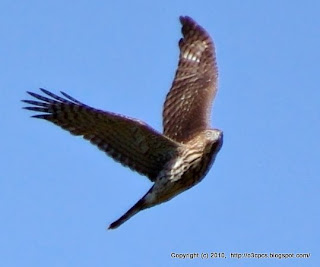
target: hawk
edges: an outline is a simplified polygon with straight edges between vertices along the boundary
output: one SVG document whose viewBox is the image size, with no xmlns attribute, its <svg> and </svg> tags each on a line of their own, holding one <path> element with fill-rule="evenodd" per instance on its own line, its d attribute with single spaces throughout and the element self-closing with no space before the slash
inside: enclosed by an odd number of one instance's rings
<svg viewBox="0 0 320 267">
<path fill-rule="evenodd" d="M 166 97 L 163 112 L 163 134 L 156 131 L 142 121 L 114 113 L 93 108 L 62 92 L 63 98 L 41 88 L 42 94 L 27 92 L 36 100 L 21 100 L 29 105 L 25 109 L 41 113 L 31 117 L 43 119 L 54 123 L 74 135 L 81 136 L 89 141 L 115 160 L 150 179 L 154 183 L 146 194 L 121 217 L 109 225 L 110 230 L 118 227 L 134 215 L 143 210 L 167 201 L 200 182 L 210 169 L 223 143 L 223 134 L 221 130 L 210 128 L 210 115 L 212 103 L 217 91 L 217 79 L 218 75 L 214 45 L 208 33 L 190 17 L 181 15 L 180 20 L 182 27 L 182 37 L 179 42 L 180 53 L 178 67 L 170 90 Z"/>
</svg>

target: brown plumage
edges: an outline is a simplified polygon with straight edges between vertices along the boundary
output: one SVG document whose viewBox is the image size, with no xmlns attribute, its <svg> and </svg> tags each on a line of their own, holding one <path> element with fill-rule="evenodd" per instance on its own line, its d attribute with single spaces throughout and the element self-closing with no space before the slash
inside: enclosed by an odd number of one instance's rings
<svg viewBox="0 0 320 267">
<path fill-rule="evenodd" d="M 189 17 L 180 17 L 183 37 L 179 42 L 180 54 L 178 68 L 171 88 L 165 101 L 163 114 L 164 134 L 159 133 L 141 121 L 113 113 L 95 109 L 80 102 L 65 93 L 61 92 L 64 97 L 60 97 L 42 88 L 43 95 L 27 92 L 37 100 L 22 100 L 30 105 L 26 109 L 43 113 L 32 117 L 48 120 L 73 134 L 82 136 L 97 146 L 115 160 L 149 178 L 154 184 L 146 194 L 130 209 L 121 217 L 110 225 L 108 229 L 114 229 L 142 210 L 167 201 L 201 181 L 208 171 L 222 145 L 222 131 L 215 129 L 209 129 L 211 105 L 217 90 L 217 70 L 213 42 L 205 30 Z"/>
<path fill-rule="evenodd" d="M 164 134 L 169 137 L 179 142 L 182 142 L 190 137 L 193 133 L 207 129 L 210 125 L 210 115 L 212 103 L 217 91 L 217 77 L 218 75 L 214 45 L 210 37 L 202 27 L 198 25 L 189 17 L 179 17 L 183 26 L 182 29 L 183 38 L 179 40 L 180 53 L 178 66 L 172 86 L 168 94 L 164 105 L 163 116 Z"/>
</svg>

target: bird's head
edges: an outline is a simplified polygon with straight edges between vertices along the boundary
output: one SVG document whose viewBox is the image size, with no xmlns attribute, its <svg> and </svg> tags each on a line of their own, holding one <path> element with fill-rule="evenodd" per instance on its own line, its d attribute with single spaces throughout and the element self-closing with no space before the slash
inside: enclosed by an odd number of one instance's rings
<svg viewBox="0 0 320 267">
<path fill-rule="evenodd" d="M 205 151 L 206 153 L 210 153 L 214 152 L 215 154 L 218 153 L 222 146 L 223 142 L 223 133 L 221 130 L 215 129 L 209 129 L 202 132 L 202 137 L 205 141 Z"/>
</svg>

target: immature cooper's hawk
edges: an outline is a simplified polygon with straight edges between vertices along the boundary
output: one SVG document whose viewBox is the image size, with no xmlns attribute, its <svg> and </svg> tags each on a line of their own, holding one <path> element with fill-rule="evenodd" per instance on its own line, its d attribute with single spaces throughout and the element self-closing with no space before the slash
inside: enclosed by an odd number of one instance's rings
<svg viewBox="0 0 320 267">
<path fill-rule="evenodd" d="M 148 208 L 167 201 L 201 181 L 209 170 L 223 142 L 223 135 L 221 130 L 211 129 L 209 125 L 211 106 L 217 90 L 217 68 L 213 42 L 207 32 L 193 20 L 189 17 L 180 17 L 183 37 L 179 42 L 180 52 L 178 67 L 172 86 L 165 100 L 163 115 L 164 134 L 159 133 L 141 121 L 113 113 L 95 109 L 80 102 L 65 93 L 61 92 L 64 98 L 58 96 L 46 90 L 41 89 L 45 96 L 30 92 L 27 92 L 38 101 L 28 100 L 22 100 L 30 105 L 26 109 L 43 113 L 32 116 L 50 121 L 73 134 L 82 136 L 105 152 L 115 160 L 149 178 L 154 184 L 146 194 L 131 208 L 122 216 L 110 225 L 109 229 L 116 228 L 141 210 Z"/>
</svg>

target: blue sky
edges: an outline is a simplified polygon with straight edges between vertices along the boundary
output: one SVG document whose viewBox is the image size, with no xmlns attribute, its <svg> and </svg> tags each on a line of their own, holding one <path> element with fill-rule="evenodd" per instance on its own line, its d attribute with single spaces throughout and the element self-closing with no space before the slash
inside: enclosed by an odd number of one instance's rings
<svg viewBox="0 0 320 267">
<path fill-rule="evenodd" d="M 0 4 L 0 74 L 1 116 L 0 207 L 1 213 L 0 266 L 15 266 L 211 266 L 216 261 L 219 266 L 319 266 L 319 237 L 320 110 L 319 69 L 320 25 L 318 1 L 188 1 L 14 1 L 2 0 Z M 114 231 L 107 231 L 106 227 L 121 215 L 147 191 L 151 184 L 146 178 L 121 166 L 84 140 L 77 138 L 47 122 L 29 118 L 31 113 L 22 109 L 21 99 L 27 98 L 26 90 L 37 91 L 40 86 L 57 93 L 61 90 L 92 106 L 142 119 L 160 132 L 162 128 L 162 104 L 171 84 L 177 62 L 180 33 L 179 15 L 190 15 L 210 33 L 216 44 L 219 70 L 219 91 L 213 108 L 212 125 L 224 131 L 224 144 L 211 171 L 200 184 L 167 203 L 142 212 Z M 230 259 L 230 253 L 311 253 L 310 259 Z M 175 259 L 169 256 L 173 253 L 199 253 L 224 252 L 228 259 Z"/>
</svg>

